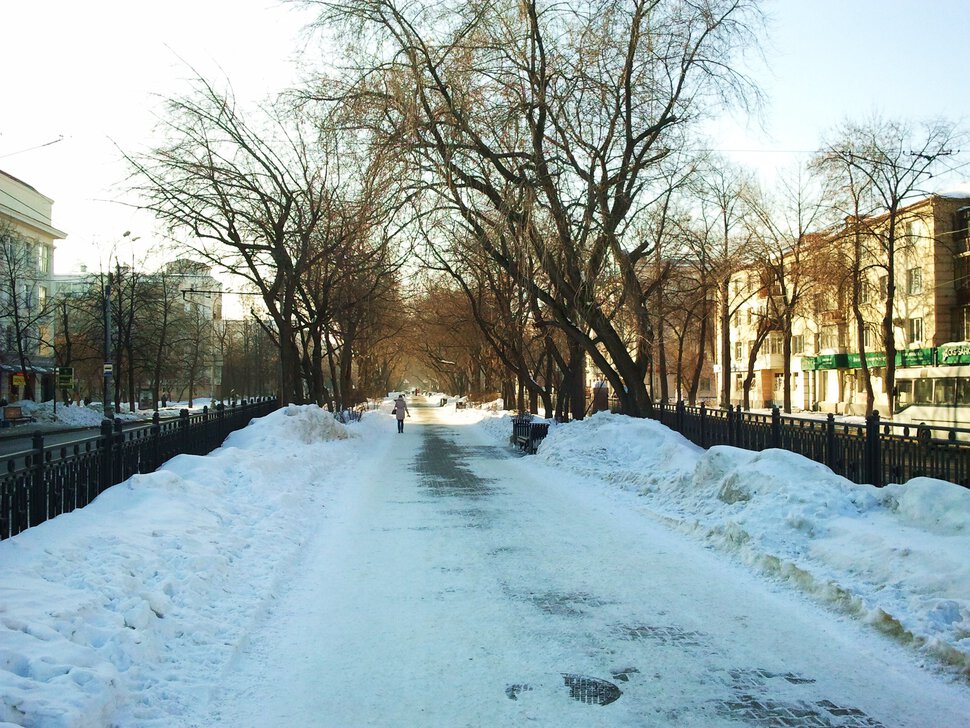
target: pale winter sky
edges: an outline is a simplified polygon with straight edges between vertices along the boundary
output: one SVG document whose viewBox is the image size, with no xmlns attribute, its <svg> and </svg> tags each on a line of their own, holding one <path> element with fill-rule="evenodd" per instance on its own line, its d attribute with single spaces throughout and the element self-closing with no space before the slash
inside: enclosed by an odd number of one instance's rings
<svg viewBox="0 0 970 728">
<path fill-rule="evenodd" d="M 162 6 L 117 0 L 39 0 L 29 3 L 4 3 L 0 60 L 5 71 L 0 115 L 0 167 L 54 199 L 53 224 L 70 235 L 56 249 L 55 272 L 102 268 L 113 254 L 130 261 L 133 252 L 120 245 L 126 229 L 147 249 L 152 239 L 152 223 L 123 204 L 126 170 L 115 145 L 132 152 L 149 146 L 160 97 L 183 92 L 194 70 L 216 80 L 228 78 L 241 101 L 257 101 L 299 78 L 294 62 L 307 45 L 301 31 L 310 15 L 274 0 L 171 0 Z M 714 131 L 717 144 L 734 158 L 767 171 L 806 157 L 828 129 L 847 116 L 858 120 L 876 111 L 892 117 L 923 118 L 940 115 L 970 123 L 970 97 L 965 80 L 966 0 L 767 0 L 765 7 L 774 20 L 765 52 L 769 67 L 753 67 L 769 99 L 764 132 L 744 118 L 723 121 Z M 965 167 L 957 173 L 965 180 L 970 176 Z M 311 56 L 320 57 L 319 49 L 310 45 Z"/>
</svg>

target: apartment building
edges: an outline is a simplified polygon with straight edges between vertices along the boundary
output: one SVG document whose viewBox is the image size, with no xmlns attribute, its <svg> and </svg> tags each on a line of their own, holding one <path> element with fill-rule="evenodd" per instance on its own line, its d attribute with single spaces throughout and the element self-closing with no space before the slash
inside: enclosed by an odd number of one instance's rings
<svg viewBox="0 0 970 728">
<path fill-rule="evenodd" d="M 52 321 L 48 311 L 55 241 L 67 238 L 66 234 L 51 225 L 53 201 L 28 184 L 0 170 L 0 304 L 0 396 L 10 401 L 27 398 L 48 399 L 53 396 L 55 382 Z"/>
<path fill-rule="evenodd" d="M 790 392 L 794 409 L 856 415 L 865 413 L 866 393 L 861 357 L 865 356 L 875 395 L 875 407 L 884 417 L 900 409 L 900 396 L 906 404 L 906 391 L 886 392 L 886 355 L 881 326 L 892 272 L 894 291 L 892 322 L 897 379 L 905 389 L 914 380 L 934 377 L 936 366 L 970 363 L 970 281 L 970 249 L 967 230 L 970 219 L 970 195 L 933 195 L 906 206 L 896 217 L 892 240 L 886 234 L 887 219 L 877 217 L 824 235 L 825 244 L 808 253 L 816 265 L 804 265 L 816 278 L 808 294 L 800 301 L 792 323 Z M 769 280 L 757 266 L 736 272 L 730 283 L 735 300 L 740 300 L 731 319 L 732 403 L 741 403 L 750 353 L 758 339 L 759 326 L 774 309 L 771 296 L 778 296 L 778 284 Z M 750 404 L 754 408 L 780 405 L 785 396 L 783 336 L 776 326 L 762 341 L 754 362 Z M 864 326 L 860 336 L 852 305 L 854 281 L 859 281 L 858 295 Z M 957 369 L 946 372 L 957 387 Z"/>
</svg>

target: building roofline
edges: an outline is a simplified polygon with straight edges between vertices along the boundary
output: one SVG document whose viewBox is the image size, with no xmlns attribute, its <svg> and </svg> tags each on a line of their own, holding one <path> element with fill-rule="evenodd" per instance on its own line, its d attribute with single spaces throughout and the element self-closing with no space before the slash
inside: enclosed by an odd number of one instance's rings
<svg viewBox="0 0 970 728">
<path fill-rule="evenodd" d="M 30 184 L 7 172 L 1 169 L 0 170 L 0 175 L 28 189 L 34 193 L 42 197 L 48 202 L 53 204 L 54 200 L 38 190 Z"/>
</svg>

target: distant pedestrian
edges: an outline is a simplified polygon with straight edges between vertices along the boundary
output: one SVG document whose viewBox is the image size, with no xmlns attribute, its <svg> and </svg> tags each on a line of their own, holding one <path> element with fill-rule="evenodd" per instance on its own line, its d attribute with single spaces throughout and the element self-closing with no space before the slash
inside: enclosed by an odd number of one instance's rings
<svg viewBox="0 0 970 728">
<path fill-rule="evenodd" d="M 398 433 L 403 433 L 405 416 L 410 417 L 410 414 L 403 394 L 399 394 L 398 398 L 395 400 L 393 409 L 397 422 L 397 429 Z"/>
</svg>

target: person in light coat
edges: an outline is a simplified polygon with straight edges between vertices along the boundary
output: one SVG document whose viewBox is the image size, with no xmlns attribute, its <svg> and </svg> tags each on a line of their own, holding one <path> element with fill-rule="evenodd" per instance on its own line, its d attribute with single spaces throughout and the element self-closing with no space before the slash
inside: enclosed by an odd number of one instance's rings
<svg viewBox="0 0 970 728">
<path fill-rule="evenodd" d="M 395 401 L 393 411 L 397 421 L 397 425 L 398 433 L 403 433 L 405 416 L 410 417 L 410 414 L 403 394 L 399 394 L 398 398 Z"/>
</svg>

